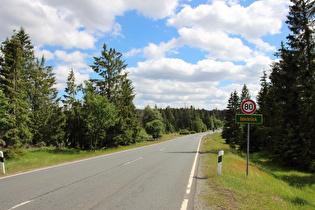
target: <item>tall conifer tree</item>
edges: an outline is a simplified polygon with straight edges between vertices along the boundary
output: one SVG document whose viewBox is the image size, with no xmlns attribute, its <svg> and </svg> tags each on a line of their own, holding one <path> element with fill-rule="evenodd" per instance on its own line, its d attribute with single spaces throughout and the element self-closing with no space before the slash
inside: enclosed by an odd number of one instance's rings
<svg viewBox="0 0 315 210">
<path fill-rule="evenodd" d="M 31 130 L 29 126 L 31 123 L 29 115 L 30 105 L 26 100 L 27 98 L 27 76 L 26 72 L 32 67 L 34 59 L 33 47 L 29 37 L 22 27 L 18 32 L 14 32 L 11 38 L 3 42 L 1 48 L 2 56 L 0 60 L 0 88 L 8 99 L 8 102 L 11 107 L 9 113 L 13 120 L 13 124 L 4 137 L 7 145 L 15 146 L 19 146 L 24 143 L 30 143 L 32 136 Z"/>
<path fill-rule="evenodd" d="M 92 79 L 97 89 L 97 93 L 108 98 L 109 102 L 113 103 L 116 109 L 119 110 L 118 117 L 118 122 L 110 129 L 111 133 L 107 137 L 112 139 L 112 146 L 122 145 L 126 145 L 132 143 L 137 140 L 139 132 L 139 121 L 136 114 L 136 110 L 133 101 L 135 95 L 131 80 L 128 78 L 128 74 L 124 72 L 127 65 L 124 60 L 121 60 L 122 54 L 111 47 L 108 51 L 106 44 L 103 45 L 103 50 L 100 57 L 94 57 L 94 65 L 91 65 L 92 69 L 102 77 L 102 79 Z"/>
<path fill-rule="evenodd" d="M 235 148 L 236 144 L 238 144 L 240 140 L 242 137 L 242 133 L 239 124 L 235 123 L 235 115 L 240 113 L 240 98 L 238 95 L 237 91 L 235 91 L 231 93 L 228 103 L 227 108 L 227 112 L 225 120 L 226 122 L 224 125 L 223 129 L 222 136 L 231 147 Z"/>
<path fill-rule="evenodd" d="M 314 113 L 315 72 L 314 65 L 315 56 L 314 51 L 314 31 L 313 27 L 314 17 L 314 1 L 308 0 L 291 0 L 291 4 L 287 22 L 291 33 L 287 37 L 287 45 L 282 44 L 280 50 L 276 55 L 280 58 L 280 61 L 273 64 L 270 79 L 271 81 L 266 98 L 269 108 L 264 110 L 266 116 L 270 116 L 269 123 L 271 134 L 274 155 L 284 163 L 304 168 L 310 168 L 311 164 L 315 165 L 314 161 L 315 157 L 314 142 L 313 138 L 315 134 Z M 267 103 L 260 101 L 261 105 Z"/>
</svg>

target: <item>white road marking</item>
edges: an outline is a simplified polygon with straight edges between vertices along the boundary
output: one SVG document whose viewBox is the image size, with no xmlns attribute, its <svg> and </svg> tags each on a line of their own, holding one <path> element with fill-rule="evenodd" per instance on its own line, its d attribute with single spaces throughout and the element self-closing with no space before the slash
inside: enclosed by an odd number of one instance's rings
<svg viewBox="0 0 315 210">
<path fill-rule="evenodd" d="M 123 164 L 126 165 L 133 163 L 142 159 L 144 157 L 141 157 L 139 158 L 125 163 Z"/>
<path fill-rule="evenodd" d="M 20 207 L 29 203 L 33 201 L 34 200 L 29 200 L 31 201 L 26 201 L 13 207 L 12 207 L 9 209 L 7 210 L 12 210 L 16 208 Z"/>
<path fill-rule="evenodd" d="M 200 147 L 202 136 L 199 140 L 199 141 L 198 145 L 197 150 L 194 161 L 190 175 L 187 186 L 186 190 L 186 194 L 185 198 L 182 203 L 181 210 L 187 210 L 188 204 L 188 195 L 190 194 L 193 181 L 196 168 L 198 158 Z"/>
<path fill-rule="evenodd" d="M 167 148 L 164 148 L 160 149 L 160 151 L 162 151 L 166 149 Z"/>
</svg>

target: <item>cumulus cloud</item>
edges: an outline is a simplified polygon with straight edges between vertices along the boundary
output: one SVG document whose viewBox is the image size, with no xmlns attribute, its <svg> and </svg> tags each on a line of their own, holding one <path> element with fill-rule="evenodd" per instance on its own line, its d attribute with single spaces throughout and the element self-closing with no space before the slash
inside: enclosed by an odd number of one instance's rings
<svg viewBox="0 0 315 210">
<path fill-rule="evenodd" d="M 68 20 L 67 18 L 70 11 L 66 9 L 60 9 L 52 7 L 39 0 L 30 1 L 16 0 L 17 1 L 4 0 L 1 5 L 0 19 L 0 23 L 3 28 L 3 33 L 1 33 L 1 40 L 11 35 L 14 29 L 19 29 L 21 26 L 25 28 L 32 38 L 32 41 L 37 45 L 58 45 L 67 48 L 78 47 L 82 49 L 85 49 L 93 47 L 96 40 L 93 36 L 86 31 L 80 31 L 79 29 L 82 25 L 75 19 Z M 22 15 L 16 15 L 18 14 L 24 14 Z"/>
<path fill-rule="evenodd" d="M 229 35 L 222 31 L 213 32 L 204 30 L 206 29 L 196 27 L 194 28 L 188 28 L 184 27 L 179 30 L 180 38 L 181 42 L 185 43 L 188 45 L 200 48 L 201 49 L 210 52 L 208 57 L 214 59 L 221 59 L 226 60 L 239 61 L 244 59 L 250 56 L 251 49 L 243 44 L 242 40 L 238 38 L 229 37 Z"/>
<path fill-rule="evenodd" d="M 4 39 L 12 34 L 12 30 L 17 29 L 22 26 L 26 28 L 28 33 L 31 35 L 33 42 L 37 45 L 58 45 L 67 49 L 75 47 L 82 49 L 86 49 L 93 48 L 97 39 L 101 37 L 104 33 L 108 33 L 112 32 L 113 35 L 120 35 L 120 25 L 115 22 L 115 17 L 123 15 L 125 11 L 136 10 L 141 14 L 154 19 L 164 18 L 172 14 L 178 4 L 178 0 L 162 0 L 158 1 L 152 0 L 145 1 L 137 0 L 117 0 L 113 1 L 109 0 L 105 1 L 93 0 L 88 1 L 82 0 L 69 1 L 59 0 L 34 0 L 30 1 L 18 0 L 13 1 L 9 0 L 4 0 L 1 2 L 0 15 L 1 35 L 0 39 Z"/>
<path fill-rule="evenodd" d="M 190 27 L 194 27 L 203 28 L 207 31 L 221 31 L 233 34 L 238 34 L 250 41 L 251 40 L 256 40 L 265 35 L 279 33 L 282 26 L 282 21 L 287 13 L 287 8 L 288 0 L 268 0 L 254 1 L 248 8 L 234 2 L 229 5 L 225 1 L 215 0 L 210 4 L 202 4 L 193 9 L 190 5 L 185 5 L 183 9 L 173 17 L 168 20 L 168 24 L 177 28 Z"/>
<path fill-rule="evenodd" d="M 210 59 L 201 60 L 195 64 L 191 64 L 180 59 L 168 58 L 163 58 L 155 60 L 150 60 L 143 62 L 139 62 L 137 67 L 127 68 L 131 78 L 134 83 L 136 91 L 138 95 L 136 99 L 139 103 L 155 105 L 156 104 L 162 107 L 166 107 L 167 105 L 176 103 L 179 107 L 183 107 L 183 102 L 198 107 L 217 108 L 224 109 L 225 105 L 228 100 L 230 93 L 236 90 L 240 92 L 243 84 L 247 84 L 250 89 L 253 98 L 256 96 L 260 88 L 259 81 L 262 74 L 262 69 L 267 69 L 271 60 L 268 56 L 258 55 L 257 56 L 246 60 L 244 65 L 238 65 L 228 61 L 217 61 Z M 228 81 L 235 83 L 222 86 L 219 81 Z"/>
</svg>

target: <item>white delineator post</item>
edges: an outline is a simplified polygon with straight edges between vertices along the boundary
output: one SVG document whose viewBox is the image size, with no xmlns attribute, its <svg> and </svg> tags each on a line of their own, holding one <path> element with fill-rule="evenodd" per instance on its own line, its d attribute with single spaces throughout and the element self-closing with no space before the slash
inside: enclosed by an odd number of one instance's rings
<svg viewBox="0 0 315 210">
<path fill-rule="evenodd" d="M 4 156 L 2 151 L 0 151 L 0 162 L 3 175 L 4 173 L 5 175 L 5 169 L 4 160 Z"/>
<path fill-rule="evenodd" d="M 222 166 L 222 156 L 224 155 L 224 151 L 222 150 L 220 150 L 218 154 L 218 174 L 221 174 Z"/>
</svg>

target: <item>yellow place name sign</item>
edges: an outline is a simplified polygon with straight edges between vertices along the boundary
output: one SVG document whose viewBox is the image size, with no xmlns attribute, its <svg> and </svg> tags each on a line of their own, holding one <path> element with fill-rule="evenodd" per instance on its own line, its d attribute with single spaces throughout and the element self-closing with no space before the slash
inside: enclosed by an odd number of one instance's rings
<svg viewBox="0 0 315 210">
<path fill-rule="evenodd" d="M 252 124 L 262 124 L 263 122 L 263 116 L 260 114 L 253 114 L 249 115 L 245 114 L 237 114 L 235 118 L 235 122 L 237 123 Z"/>
</svg>

